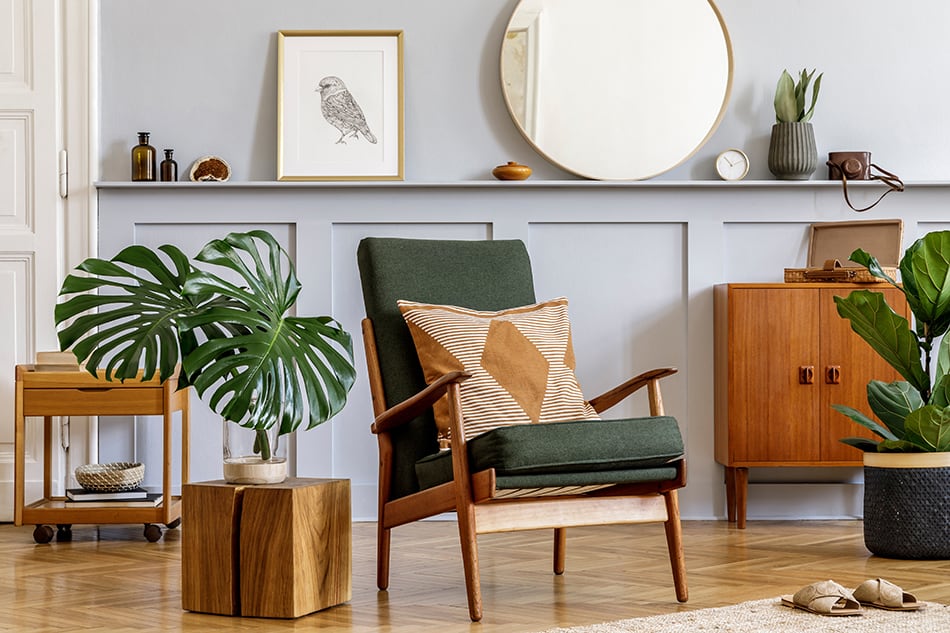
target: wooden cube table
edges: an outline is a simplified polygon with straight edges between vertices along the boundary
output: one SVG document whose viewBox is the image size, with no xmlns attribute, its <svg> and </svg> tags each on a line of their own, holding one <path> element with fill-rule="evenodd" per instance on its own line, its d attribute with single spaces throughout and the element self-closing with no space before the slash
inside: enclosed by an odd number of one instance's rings
<svg viewBox="0 0 950 633">
<path fill-rule="evenodd" d="M 349 480 L 290 478 L 283 483 L 270 485 L 236 485 L 215 481 L 185 484 L 182 491 L 184 522 L 182 526 L 182 606 L 185 610 L 216 614 L 256 617 L 295 618 L 348 601 L 351 597 L 351 509 Z"/>
</svg>

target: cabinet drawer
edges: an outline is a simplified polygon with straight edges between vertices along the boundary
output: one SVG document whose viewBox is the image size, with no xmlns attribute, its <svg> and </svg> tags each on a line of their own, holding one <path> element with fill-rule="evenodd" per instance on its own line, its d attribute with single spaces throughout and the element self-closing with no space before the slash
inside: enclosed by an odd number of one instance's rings
<svg viewBox="0 0 950 633">
<path fill-rule="evenodd" d="M 162 388 L 94 387 L 89 388 L 37 389 L 25 389 L 23 396 L 24 416 L 89 415 L 159 415 L 163 413 L 163 392 Z"/>
</svg>

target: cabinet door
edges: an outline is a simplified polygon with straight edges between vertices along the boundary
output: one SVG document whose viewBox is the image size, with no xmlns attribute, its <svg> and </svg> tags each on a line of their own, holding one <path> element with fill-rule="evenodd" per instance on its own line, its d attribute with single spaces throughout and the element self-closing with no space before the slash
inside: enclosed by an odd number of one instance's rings
<svg viewBox="0 0 950 633">
<path fill-rule="evenodd" d="M 866 385 L 872 378 L 885 381 L 904 380 L 866 342 L 851 329 L 849 321 L 839 315 L 833 299 L 834 295 L 846 295 L 853 291 L 854 287 L 842 289 L 821 289 L 821 414 L 822 418 L 821 457 L 823 461 L 861 463 L 862 455 L 859 450 L 841 443 L 840 438 L 853 436 L 877 437 L 872 433 L 831 408 L 831 404 L 843 404 L 859 410 L 873 418 L 867 403 Z M 884 293 L 887 301 L 900 315 L 908 316 L 908 309 L 902 292 L 894 287 L 869 288 Z"/>
<path fill-rule="evenodd" d="M 760 463 L 813 461 L 817 459 L 820 431 L 818 357 L 819 316 L 817 290 L 806 288 L 730 288 L 728 326 L 729 443 L 732 462 Z M 812 368 L 813 382 L 809 383 L 808 368 Z"/>
</svg>

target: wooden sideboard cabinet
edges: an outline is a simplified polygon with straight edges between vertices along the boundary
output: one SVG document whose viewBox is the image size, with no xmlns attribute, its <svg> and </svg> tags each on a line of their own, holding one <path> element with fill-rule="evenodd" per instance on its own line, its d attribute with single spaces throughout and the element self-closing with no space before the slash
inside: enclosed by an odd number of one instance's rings
<svg viewBox="0 0 950 633">
<path fill-rule="evenodd" d="M 900 376 L 850 328 L 850 322 L 838 315 L 833 297 L 863 288 L 884 292 L 889 304 L 900 314 L 911 316 L 902 292 L 886 284 L 804 283 L 734 283 L 717 285 L 714 290 L 715 392 L 715 458 L 725 467 L 728 519 L 744 529 L 749 467 L 832 466 L 861 466 L 862 452 L 838 441 L 841 437 L 873 435 L 830 407 L 842 403 L 870 414 L 866 399 L 866 385 L 870 379 L 899 380 Z"/>
</svg>

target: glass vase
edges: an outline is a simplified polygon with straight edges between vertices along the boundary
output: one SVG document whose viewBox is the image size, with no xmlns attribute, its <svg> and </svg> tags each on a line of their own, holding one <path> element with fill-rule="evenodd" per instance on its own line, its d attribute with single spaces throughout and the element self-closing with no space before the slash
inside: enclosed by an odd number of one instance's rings
<svg viewBox="0 0 950 633">
<path fill-rule="evenodd" d="M 225 420 L 223 430 L 223 469 L 225 482 L 236 484 L 267 484 L 280 483 L 287 478 L 287 436 L 278 436 L 278 424 L 267 430 L 257 430 L 241 426 L 236 423 Z"/>
</svg>

